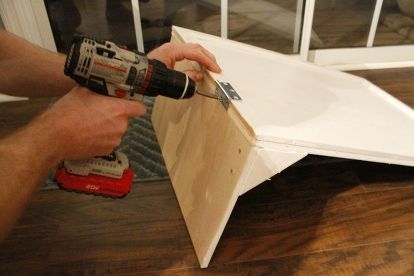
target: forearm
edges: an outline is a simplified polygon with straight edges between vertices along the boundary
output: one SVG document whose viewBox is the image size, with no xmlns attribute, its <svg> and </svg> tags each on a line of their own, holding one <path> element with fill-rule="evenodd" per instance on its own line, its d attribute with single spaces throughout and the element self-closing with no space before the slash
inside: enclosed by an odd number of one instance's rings
<svg viewBox="0 0 414 276">
<path fill-rule="evenodd" d="M 64 75 L 63 71 L 65 59 L 64 55 L 51 52 L 36 46 L 4 31 L 0 31 L 0 38 L 2 42 L 0 45 L 0 93 L 16 96 L 25 96 L 29 97 L 46 96 L 61 96 L 70 90 L 75 84 L 71 79 Z"/>
<path fill-rule="evenodd" d="M 35 191 L 36 191 L 41 183 L 45 180 L 50 169 L 54 167 L 59 161 L 60 157 L 57 150 L 58 146 L 53 143 L 51 131 L 52 126 L 44 126 L 41 122 L 43 115 L 27 127 L 8 137 L 0 141 L 0 209 L 2 214 L 0 221 L 0 241 L 4 238 L 10 230 Z M 53 138 L 59 140 L 59 136 Z"/>
<path fill-rule="evenodd" d="M 6 235 L 33 194 L 46 177 L 49 171 L 54 168 L 63 160 L 80 160 L 96 156 L 104 156 L 120 145 L 121 138 L 127 129 L 128 123 L 131 117 L 144 115 L 146 107 L 137 101 L 127 101 L 119 98 L 102 96 L 81 87 L 75 87 L 71 91 L 61 98 L 49 109 L 39 116 L 26 127 L 12 135 L 0 141 L 0 241 Z"/>
</svg>

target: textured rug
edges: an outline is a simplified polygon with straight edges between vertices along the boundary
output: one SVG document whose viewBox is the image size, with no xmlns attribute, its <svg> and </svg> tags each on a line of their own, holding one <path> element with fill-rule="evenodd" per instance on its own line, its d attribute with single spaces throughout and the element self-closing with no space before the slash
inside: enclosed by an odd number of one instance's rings
<svg viewBox="0 0 414 276">
<path fill-rule="evenodd" d="M 132 119 L 126 133 L 118 150 L 124 153 L 128 156 L 132 170 L 134 171 L 134 183 L 143 182 L 165 180 L 169 179 L 168 173 L 166 169 L 159 145 L 151 122 L 151 115 L 154 102 L 154 98 L 145 97 L 144 101 L 147 107 L 147 112 L 144 116 Z M 54 179 L 54 173 L 50 173 L 49 177 L 46 181 L 42 188 L 43 190 L 59 188 Z"/>
</svg>

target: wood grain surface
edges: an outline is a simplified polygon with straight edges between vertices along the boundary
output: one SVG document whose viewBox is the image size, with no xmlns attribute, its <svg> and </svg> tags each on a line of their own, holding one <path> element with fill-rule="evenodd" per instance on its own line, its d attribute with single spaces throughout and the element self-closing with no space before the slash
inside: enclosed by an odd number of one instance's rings
<svg viewBox="0 0 414 276">
<path fill-rule="evenodd" d="M 340 162 L 324 162 L 312 165 L 294 166 L 240 197 L 208 269 L 200 269 L 173 190 L 169 181 L 144 183 L 134 186 L 131 193 L 123 199 L 113 199 L 57 190 L 40 192 L 32 201 L 8 238 L 0 244 L 0 275 L 77 274 L 98 274 L 135 275 L 139 274 L 194 275 L 215 273 L 227 275 L 414 275 L 414 168 L 356 161 L 341 160 Z M 409 105 L 414 106 L 414 68 L 353 72 L 372 81 Z M 19 102 L 0 105 L 0 115 L 3 135 L 25 124 L 30 118 L 48 105 L 47 101 L 42 103 Z"/>
<path fill-rule="evenodd" d="M 241 188 L 240 179 L 244 169 L 248 165 L 247 160 L 253 147 L 250 142 L 253 138 L 246 138 L 236 123 L 240 121 L 233 105 L 226 111 L 219 101 L 196 94 L 190 100 L 180 101 L 173 100 L 163 97 L 157 98 L 152 115 L 153 124 L 179 205 L 201 266 L 207 267 L 219 239 L 236 202 Z M 178 63 L 175 69 L 183 71 L 187 68 L 192 68 L 190 63 Z M 172 43 L 181 43 L 174 32 Z M 215 86 L 210 83 L 204 85 Z M 231 118 L 230 114 L 234 114 Z"/>
</svg>

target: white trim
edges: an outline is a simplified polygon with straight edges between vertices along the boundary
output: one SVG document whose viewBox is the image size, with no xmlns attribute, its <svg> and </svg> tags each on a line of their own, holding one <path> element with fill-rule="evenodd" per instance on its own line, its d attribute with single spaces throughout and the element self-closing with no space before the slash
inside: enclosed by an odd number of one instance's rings
<svg viewBox="0 0 414 276">
<path fill-rule="evenodd" d="M 26 97 L 16 97 L 3 94 L 0 94 L 0 103 L 7 102 L 17 101 L 28 100 L 28 98 Z"/>
<path fill-rule="evenodd" d="M 44 3 L 42 0 L 22 1 L 4 0 L 0 0 L 0 13 L 6 30 L 19 36 L 37 45 L 55 52 L 57 51 Z"/>
<path fill-rule="evenodd" d="M 228 0 L 221 0 L 221 37 L 227 39 L 228 37 Z"/>
<path fill-rule="evenodd" d="M 309 61 L 319 65 L 359 64 L 364 63 L 374 63 L 397 62 L 414 60 L 414 45 L 402 45 L 400 46 L 385 46 L 368 48 L 364 47 L 358 48 L 349 48 L 327 49 L 313 50 L 309 51 Z"/>
<path fill-rule="evenodd" d="M 310 43 L 312 30 L 313 18 L 314 14 L 315 0 L 308 0 L 305 5 L 305 9 L 303 21 L 302 34 L 300 49 L 300 55 L 301 59 L 305 61 L 309 59 L 308 58 Z"/>
<path fill-rule="evenodd" d="M 47 12 L 45 4 L 43 0 L 34 0 L 36 1 L 31 1 L 33 11 L 35 14 L 38 27 L 43 44 L 44 47 L 52 51 L 57 52 L 57 49 L 51 26 Z"/>
<path fill-rule="evenodd" d="M 295 27 L 294 34 L 293 53 L 298 53 L 300 49 L 301 35 L 302 26 L 302 22 L 303 2 L 305 1 L 301 0 L 297 0 L 296 14 Z"/>
<path fill-rule="evenodd" d="M 414 61 L 402 61 L 398 62 L 386 62 L 382 63 L 380 62 L 376 63 L 356 64 L 335 65 L 325 66 L 327 68 L 342 71 L 367 70 L 380 69 L 403 68 L 410 67 L 414 67 Z"/>
<path fill-rule="evenodd" d="M 366 48 L 349 48 L 329 49 L 313 50 L 309 51 L 308 61 L 312 62 L 318 65 L 334 67 L 342 66 L 351 68 L 351 65 L 357 68 L 379 68 L 379 66 L 384 66 L 389 68 L 396 67 L 400 67 L 406 65 L 410 66 L 414 61 L 414 45 L 403 45 L 401 46 L 386 46 Z"/>
<path fill-rule="evenodd" d="M 143 53 L 145 52 L 143 39 L 143 35 L 141 23 L 140 11 L 139 4 L 139 0 L 131 0 L 132 9 L 133 13 L 134 22 L 135 32 L 137 44 L 138 51 Z"/>
<path fill-rule="evenodd" d="M 375 37 L 380 16 L 383 3 L 383 0 L 377 0 L 373 15 L 372 21 L 371 25 L 367 42 L 367 47 L 372 47 L 374 42 Z"/>
</svg>

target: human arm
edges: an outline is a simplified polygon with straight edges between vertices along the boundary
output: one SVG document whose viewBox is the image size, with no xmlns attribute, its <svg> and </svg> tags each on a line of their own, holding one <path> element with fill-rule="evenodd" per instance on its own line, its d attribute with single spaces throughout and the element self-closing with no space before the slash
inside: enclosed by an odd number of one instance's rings
<svg viewBox="0 0 414 276">
<path fill-rule="evenodd" d="M 63 74 L 65 55 L 54 53 L 36 46 L 20 38 L 5 31 L 0 31 L 0 93 L 15 96 L 35 97 L 42 96 L 62 96 L 75 86 L 75 82 Z"/>
<path fill-rule="evenodd" d="M 98 95 L 88 91 L 84 88 L 77 87 L 61 98 L 54 106 L 18 132 L 0 141 L 0 211 L 2 215 L 0 219 L 0 240 L 4 238 L 9 231 L 29 200 L 40 184 L 46 177 L 49 170 L 57 165 L 61 160 L 76 159 L 82 159 L 107 154 L 120 143 L 122 135 L 126 130 L 128 118 L 132 116 L 137 116 L 145 113 L 145 107 L 140 103 Z M 197 52 L 201 48 L 196 45 L 185 45 L 172 48 L 167 44 L 154 51 L 149 58 L 156 58 L 165 63 L 171 69 L 176 62 L 185 58 L 197 61 L 212 71 L 220 71 L 214 57 L 202 52 Z M 195 71 L 189 74 L 200 74 Z M 63 72 L 61 67 L 58 72 Z"/>
<path fill-rule="evenodd" d="M 0 241 L 4 238 L 9 231 L 31 197 L 47 176 L 48 172 L 56 166 L 61 160 L 84 159 L 107 154 L 120 144 L 122 136 L 127 128 L 129 117 L 142 115 L 145 111 L 145 106 L 137 102 L 98 95 L 80 87 L 76 87 L 58 101 L 48 110 L 36 118 L 27 126 L 8 137 L 0 140 L 0 213 Z"/>
<path fill-rule="evenodd" d="M 200 65 L 204 66 L 209 70 L 213 72 L 220 73 L 221 69 L 216 60 L 213 54 L 198 44 L 190 43 L 178 44 L 170 43 L 166 43 L 150 52 L 147 56 L 151 59 L 156 59 L 164 63 L 170 69 L 174 68 L 176 62 L 186 59 L 198 62 Z M 196 81 L 200 80 L 204 77 L 204 73 L 200 71 L 194 70 L 184 72 L 189 76 L 189 77 Z"/>
</svg>

